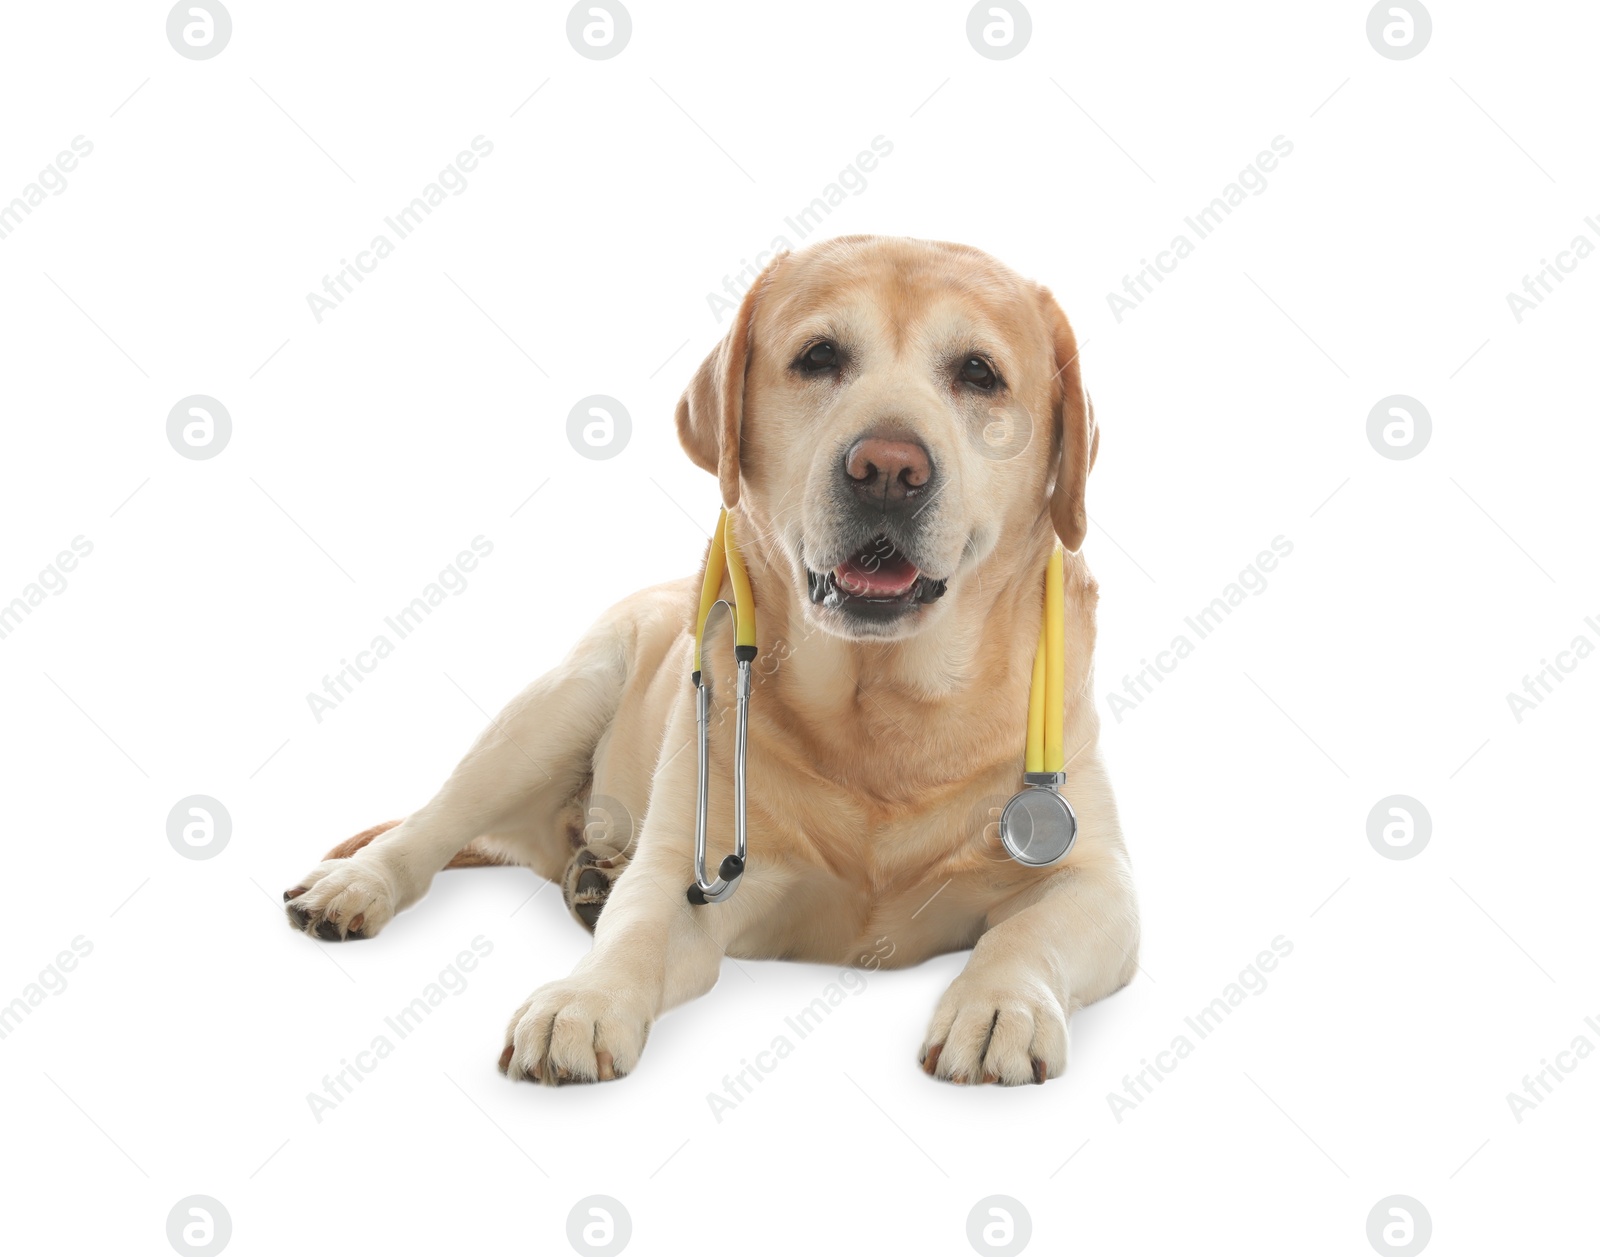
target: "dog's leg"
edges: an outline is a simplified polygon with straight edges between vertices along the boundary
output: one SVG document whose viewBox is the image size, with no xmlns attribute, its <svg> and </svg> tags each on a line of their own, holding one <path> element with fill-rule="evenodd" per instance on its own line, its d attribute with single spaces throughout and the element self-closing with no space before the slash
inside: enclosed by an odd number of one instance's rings
<svg viewBox="0 0 1600 1257">
<path fill-rule="evenodd" d="M 651 791 L 649 809 L 634 854 L 612 884 L 602 913 L 596 918 L 594 946 L 567 978 L 540 987 L 519 1008 L 509 1023 L 499 1067 L 511 1078 L 555 1083 L 606 1080 L 623 1076 L 635 1067 L 654 1019 L 667 1009 L 701 995 L 715 984 L 726 947 L 767 908 L 748 887 L 724 904 L 695 907 L 685 898 L 691 875 L 696 789 L 693 715 L 689 702 L 679 701 L 669 721 Z M 712 825 L 715 834 L 731 833 L 731 803 L 713 798 Z"/>
<path fill-rule="evenodd" d="M 716 983 L 734 905 L 696 908 L 685 899 L 687 862 L 679 851 L 668 859 L 652 858 L 648 820 L 639 855 L 618 878 L 595 928 L 595 944 L 568 978 L 539 987 L 511 1017 L 499 1066 L 509 1077 L 548 1083 L 605 1081 L 627 1075 L 636 1065 L 653 1021 L 665 1010 L 705 993 Z"/>
<path fill-rule="evenodd" d="M 291 925 L 329 941 L 374 936 L 398 911 L 421 899 L 435 875 L 476 839 L 503 827 L 535 832 L 533 849 L 517 857 L 550 878 L 558 878 L 572 853 L 556 818 L 591 773 L 594 749 L 617 710 L 628 674 L 627 649 L 615 623 L 602 622 L 558 669 L 530 685 L 495 718 L 431 801 L 345 858 L 326 859 L 284 895 Z"/>
<path fill-rule="evenodd" d="M 1120 842 L 1075 861 L 1028 898 L 1011 903 L 992 915 L 965 968 L 940 999 L 919 1056 L 925 1072 L 955 1082 L 1041 1083 L 1064 1072 L 1068 1058 L 1068 1019 L 1071 1012 L 1121 989 L 1136 971 L 1139 932 L 1135 896 Z"/>
</svg>

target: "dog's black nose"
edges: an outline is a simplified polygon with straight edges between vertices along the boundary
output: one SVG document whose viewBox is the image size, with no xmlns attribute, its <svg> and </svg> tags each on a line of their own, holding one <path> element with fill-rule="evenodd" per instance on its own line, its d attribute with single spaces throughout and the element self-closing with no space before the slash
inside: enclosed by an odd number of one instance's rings
<svg viewBox="0 0 1600 1257">
<path fill-rule="evenodd" d="M 863 500 L 890 505 L 897 505 L 921 496 L 933 482 L 934 470 L 930 455 L 923 445 L 913 440 L 878 436 L 866 436 L 856 441 L 847 452 L 844 464 L 846 478 L 857 495 Z"/>
</svg>

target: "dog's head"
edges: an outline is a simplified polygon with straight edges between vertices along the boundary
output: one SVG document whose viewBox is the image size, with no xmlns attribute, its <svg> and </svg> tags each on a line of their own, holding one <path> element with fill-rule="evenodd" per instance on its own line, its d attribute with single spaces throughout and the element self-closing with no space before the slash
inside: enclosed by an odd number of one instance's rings
<svg viewBox="0 0 1600 1257">
<path fill-rule="evenodd" d="M 737 505 L 788 564 L 798 598 L 814 624 L 840 637 L 885 639 L 909 636 L 933 620 L 996 549 L 1035 537 L 1046 513 L 1067 549 L 1077 551 L 1086 532 L 1085 483 L 1099 444 L 1091 407 L 1082 386 L 1073 331 L 1051 295 L 974 248 L 886 237 L 844 237 L 774 260 L 749 289 L 725 339 L 702 364 L 676 409 L 679 435 L 693 462 L 718 476 L 725 505 Z"/>
</svg>

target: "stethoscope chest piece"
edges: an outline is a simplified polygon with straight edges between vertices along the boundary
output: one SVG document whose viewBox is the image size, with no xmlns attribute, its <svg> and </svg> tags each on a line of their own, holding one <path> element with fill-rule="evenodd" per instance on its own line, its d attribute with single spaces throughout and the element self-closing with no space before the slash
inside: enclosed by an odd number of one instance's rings
<svg viewBox="0 0 1600 1257">
<path fill-rule="evenodd" d="M 1011 858 L 1028 867 L 1046 867 L 1059 862 L 1071 850 L 1077 833 L 1077 818 L 1069 803 L 1059 792 L 1066 782 L 1064 746 L 1065 685 L 1064 556 L 1058 547 L 1047 563 L 1043 612 L 1030 685 L 1023 789 L 1009 800 L 1002 812 L 999 825 L 1001 843 Z"/>
<path fill-rule="evenodd" d="M 1026 787 L 1010 799 L 1002 812 L 999 824 L 1000 839 L 1008 854 L 1021 864 L 1031 867 L 1045 867 L 1057 863 L 1070 852 L 1077 834 L 1077 818 L 1070 804 L 1057 790 L 1065 782 L 1065 773 L 1030 772 L 1025 774 Z"/>
</svg>

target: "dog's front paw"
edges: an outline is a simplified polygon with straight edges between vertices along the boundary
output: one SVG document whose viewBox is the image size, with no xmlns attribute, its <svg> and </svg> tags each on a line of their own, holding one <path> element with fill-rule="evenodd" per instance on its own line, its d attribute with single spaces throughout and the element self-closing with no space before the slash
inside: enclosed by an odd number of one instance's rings
<svg viewBox="0 0 1600 1257">
<path fill-rule="evenodd" d="M 284 892 L 285 911 L 293 928 L 327 941 L 353 940 L 373 937 L 398 911 L 398 892 L 387 872 L 377 861 L 362 856 L 324 861 L 296 886 Z"/>
<path fill-rule="evenodd" d="M 630 997 L 625 987 L 571 978 L 545 985 L 534 992 L 512 1018 L 498 1067 L 513 1080 L 529 1079 L 549 1084 L 603 1081 L 624 1077 L 635 1067 L 649 1033 L 651 1019 L 642 1001 Z"/>
<path fill-rule="evenodd" d="M 925 1073 L 956 1083 L 996 1082 L 1007 1085 L 1042 1082 L 1065 1072 L 1068 1058 L 1068 1028 L 1066 1011 L 1054 993 L 1042 982 L 1024 980 L 1004 982 L 964 973 L 950 986 L 937 1007 L 919 1057 Z"/>
</svg>

